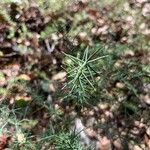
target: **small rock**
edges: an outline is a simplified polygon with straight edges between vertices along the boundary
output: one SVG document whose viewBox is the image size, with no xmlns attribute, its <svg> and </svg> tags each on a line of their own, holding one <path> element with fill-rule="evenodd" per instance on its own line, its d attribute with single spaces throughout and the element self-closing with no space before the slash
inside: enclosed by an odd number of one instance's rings
<svg viewBox="0 0 150 150">
<path fill-rule="evenodd" d="M 126 136 L 127 133 L 124 131 L 122 131 L 121 134 L 122 136 Z"/>
<path fill-rule="evenodd" d="M 116 85 L 117 88 L 122 89 L 126 86 L 122 83 L 120 82 L 117 82 Z"/>
<path fill-rule="evenodd" d="M 148 127 L 146 131 L 147 135 L 150 136 L 150 127 Z"/>
<path fill-rule="evenodd" d="M 6 83 L 6 78 L 4 76 L 0 76 L 0 86 L 4 86 Z"/>
<path fill-rule="evenodd" d="M 139 128 L 144 128 L 146 125 L 145 124 L 141 122 L 139 126 Z"/>
<path fill-rule="evenodd" d="M 98 104 L 99 109 L 104 110 L 108 109 L 109 107 L 110 106 L 106 103 L 102 103 Z"/>
<path fill-rule="evenodd" d="M 85 132 L 88 136 L 89 137 L 94 139 L 98 139 L 98 136 L 96 132 L 91 128 L 87 128 L 85 131 Z"/>
<path fill-rule="evenodd" d="M 106 122 L 105 118 L 101 118 L 101 123 L 105 123 Z"/>
<path fill-rule="evenodd" d="M 146 145 L 147 145 L 148 149 L 150 149 L 150 140 L 148 136 L 146 134 L 144 137 Z"/>
<path fill-rule="evenodd" d="M 94 117 L 92 117 L 88 119 L 86 125 L 88 127 L 92 127 L 94 125 L 95 121 L 96 121 Z"/>
<path fill-rule="evenodd" d="M 146 149 L 146 145 L 145 144 L 141 144 L 140 147 L 144 150 Z"/>
<path fill-rule="evenodd" d="M 50 104 L 52 104 L 53 100 L 52 101 L 52 96 L 49 94 L 47 98 L 47 102 Z"/>
<path fill-rule="evenodd" d="M 77 118 L 75 120 L 75 126 L 73 130 L 73 132 L 74 130 L 77 135 L 78 133 L 82 142 L 83 143 L 88 146 L 89 146 L 91 142 L 89 138 L 85 132 L 85 127 L 82 122 L 81 119 Z"/>
<path fill-rule="evenodd" d="M 96 35 L 97 33 L 97 27 L 96 29 L 95 27 L 91 29 L 92 34 Z"/>
<path fill-rule="evenodd" d="M 54 84 L 50 83 L 52 84 L 49 84 L 48 88 L 50 92 L 55 92 L 56 90 Z"/>
<path fill-rule="evenodd" d="M 134 150 L 142 150 L 139 146 L 135 145 L 133 149 Z"/>
<path fill-rule="evenodd" d="M 29 41 L 25 41 L 25 43 L 24 43 L 26 46 L 30 46 L 31 45 Z"/>
<path fill-rule="evenodd" d="M 66 77 L 66 72 L 60 72 L 56 74 L 52 77 L 52 80 L 60 80 Z"/>
<path fill-rule="evenodd" d="M 117 62 L 113 65 L 118 68 L 121 67 L 122 62 L 123 61 L 120 60 L 116 61 Z"/>
<path fill-rule="evenodd" d="M 26 140 L 24 134 L 22 133 L 17 133 L 16 136 L 19 143 L 20 144 L 26 143 L 25 142 Z"/>
<path fill-rule="evenodd" d="M 51 35 L 52 40 L 57 41 L 59 40 L 59 38 L 57 34 L 53 33 Z"/>
<path fill-rule="evenodd" d="M 150 105 L 150 97 L 147 93 L 146 95 L 141 95 L 140 97 L 142 101 L 149 105 Z"/>
<path fill-rule="evenodd" d="M 150 8 L 149 10 L 150 6 L 150 3 L 146 3 L 143 8 L 142 11 L 143 16 L 148 17 L 150 14 Z"/>
<path fill-rule="evenodd" d="M 141 4 L 147 1 L 148 0 L 136 0 L 136 2 Z"/>
<path fill-rule="evenodd" d="M 99 26 L 103 26 L 105 23 L 106 22 L 102 19 L 97 19 L 97 25 Z"/>
<path fill-rule="evenodd" d="M 102 137 L 104 138 L 100 138 L 98 142 L 96 144 L 96 150 L 112 150 L 111 141 L 106 137 Z"/>
<path fill-rule="evenodd" d="M 77 112 L 73 111 L 71 111 L 70 114 L 70 118 L 72 119 L 76 118 L 74 117 L 77 116 Z"/>
<path fill-rule="evenodd" d="M 95 112 L 99 112 L 99 111 L 98 107 L 94 106 L 94 110 Z"/>
<path fill-rule="evenodd" d="M 131 131 L 132 134 L 137 135 L 139 134 L 139 132 L 138 128 L 136 128 L 134 127 Z"/>
<path fill-rule="evenodd" d="M 116 149 L 118 150 L 122 150 L 123 149 L 122 144 L 120 139 L 118 139 L 120 138 L 116 139 L 113 143 Z"/>
<path fill-rule="evenodd" d="M 150 90 L 150 84 L 148 84 L 144 83 L 143 85 L 143 89 L 145 92 L 149 92 Z"/>
<path fill-rule="evenodd" d="M 140 121 L 134 121 L 134 125 L 137 127 L 139 127 L 140 123 Z"/>
<path fill-rule="evenodd" d="M 94 111 L 92 109 L 90 112 L 89 110 L 89 115 L 92 116 L 94 115 Z"/>
<path fill-rule="evenodd" d="M 134 56 L 134 52 L 132 50 L 128 50 L 125 52 L 125 56 Z"/>
<path fill-rule="evenodd" d="M 84 4 L 87 4 L 88 2 L 88 0 L 82 0 L 80 1 Z"/>
<path fill-rule="evenodd" d="M 107 31 L 109 27 L 107 26 L 109 25 L 103 25 L 105 26 L 100 27 L 97 32 L 99 36 L 99 34 L 107 34 L 108 31 Z"/>
<path fill-rule="evenodd" d="M 112 105 L 110 111 L 114 112 L 115 111 L 119 108 L 119 103 L 117 101 L 116 103 Z"/>
<path fill-rule="evenodd" d="M 86 38 L 87 38 L 87 33 L 85 32 L 81 32 L 79 35 L 80 39 L 83 40 Z"/>
</svg>

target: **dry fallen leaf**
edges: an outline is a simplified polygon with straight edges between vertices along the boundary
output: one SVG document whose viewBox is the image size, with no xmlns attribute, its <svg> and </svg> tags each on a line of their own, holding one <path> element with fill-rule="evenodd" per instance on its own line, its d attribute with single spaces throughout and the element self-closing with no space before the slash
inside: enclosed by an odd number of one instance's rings
<svg viewBox="0 0 150 150">
<path fill-rule="evenodd" d="M 90 19 L 95 21 L 96 19 L 100 17 L 100 15 L 99 11 L 98 11 L 94 9 L 88 9 L 87 11 L 87 15 L 88 14 Z"/>
<path fill-rule="evenodd" d="M 0 150 L 3 150 L 7 143 L 7 136 L 5 135 L 1 135 L 0 138 Z"/>
</svg>

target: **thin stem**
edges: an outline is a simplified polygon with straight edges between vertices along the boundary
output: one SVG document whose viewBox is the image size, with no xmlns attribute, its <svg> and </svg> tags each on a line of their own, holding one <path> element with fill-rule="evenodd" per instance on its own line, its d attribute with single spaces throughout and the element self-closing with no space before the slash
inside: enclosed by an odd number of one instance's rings
<svg viewBox="0 0 150 150">
<path fill-rule="evenodd" d="M 92 60 L 89 60 L 88 63 L 90 63 L 98 60 L 109 56 L 110 55 L 104 55 L 106 56 L 102 56 Z"/>
<path fill-rule="evenodd" d="M 79 63 L 76 61 L 79 61 L 83 63 L 84 61 L 78 58 L 68 54 L 64 53 L 65 55 L 71 59 L 76 63 Z"/>
<path fill-rule="evenodd" d="M 94 90 L 95 90 L 94 86 L 93 85 L 89 80 L 84 73 L 82 73 L 85 78 Z"/>
<path fill-rule="evenodd" d="M 94 54 L 90 54 L 92 55 L 88 58 L 88 62 L 99 50 L 103 49 L 101 48 L 99 49 L 94 52 L 92 53 Z"/>
</svg>

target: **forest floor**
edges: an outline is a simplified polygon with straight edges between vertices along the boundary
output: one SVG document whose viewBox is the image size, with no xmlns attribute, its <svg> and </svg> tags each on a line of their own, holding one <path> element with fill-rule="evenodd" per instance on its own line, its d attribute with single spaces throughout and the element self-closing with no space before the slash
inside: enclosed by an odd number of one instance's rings
<svg viewBox="0 0 150 150">
<path fill-rule="evenodd" d="M 0 103 L 0 150 L 84 150 L 150 150 L 150 40 L 150 27 L 148 23 L 150 20 L 150 3 L 146 0 L 129 0 L 125 1 L 119 0 L 79 0 L 75 1 L 61 0 L 48 1 L 36 0 L 28 1 L 2 0 L 0 3 Z M 79 75 L 84 62 L 88 64 L 86 57 L 90 52 L 86 51 L 87 47 L 91 51 L 99 50 L 97 55 L 101 55 L 88 61 L 91 63 L 90 70 L 86 68 L 82 70 L 83 77 Z M 77 74 L 84 84 L 73 82 Z M 112 56 L 107 58 L 107 54 Z M 91 80 L 96 81 L 91 84 Z M 90 74 L 94 72 L 94 76 Z M 75 73 L 71 74 L 72 70 Z"/>
</svg>

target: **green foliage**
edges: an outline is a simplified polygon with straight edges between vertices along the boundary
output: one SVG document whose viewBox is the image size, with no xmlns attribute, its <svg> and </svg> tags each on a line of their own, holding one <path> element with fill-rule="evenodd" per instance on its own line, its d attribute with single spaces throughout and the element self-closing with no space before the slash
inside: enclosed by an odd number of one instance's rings
<svg viewBox="0 0 150 150">
<path fill-rule="evenodd" d="M 74 133 L 63 133 L 63 132 L 59 134 L 56 136 L 55 146 L 56 150 L 84 150 L 82 145 L 80 144 L 79 140 L 78 135 L 77 135 Z"/>
<path fill-rule="evenodd" d="M 26 134 L 21 126 L 21 122 L 22 123 L 19 119 L 18 121 L 15 110 L 13 110 L 9 109 L 6 105 L 1 105 L 0 112 L 0 135 L 4 134 L 8 136 L 12 136 L 14 138 L 13 143 L 10 143 L 12 148 L 15 150 L 19 148 L 21 149 L 19 150 L 28 150 L 26 149 L 31 148 L 34 146 L 29 142 L 29 138 L 27 134 Z M 12 126 L 14 129 L 14 130 L 12 133 L 11 128 Z"/>
<path fill-rule="evenodd" d="M 15 26 L 15 24 L 12 20 L 10 16 L 6 10 L 2 8 L 1 7 L 0 5 L 0 23 L 8 23 L 12 25 L 13 26 Z"/>
<path fill-rule="evenodd" d="M 93 94 L 96 90 L 95 86 L 96 82 L 95 77 L 98 73 L 97 74 L 97 69 L 99 72 L 99 68 L 97 68 L 96 67 L 98 62 L 107 57 L 109 56 L 107 55 L 102 55 L 98 57 L 98 52 L 99 54 L 100 49 L 91 52 L 89 48 L 86 48 L 83 55 L 78 57 L 75 57 L 71 55 L 67 54 L 64 55 L 66 55 L 66 59 L 65 63 L 68 68 L 67 69 L 67 74 L 68 72 L 67 78 L 68 76 L 68 82 L 66 86 L 68 86 L 70 90 L 68 97 L 69 96 L 73 96 L 74 99 L 76 99 L 78 104 L 81 104 L 88 103 L 88 99 L 89 99 L 91 94 Z M 96 68 L 96 71 L 95 69 Z"/>
<path fill-rule="evenodd" d="M 135 96 L 139 99 L 140 90 L 141 84 L 142 86 L 143 79 L 147 79 L 148 71 L 145 67 L 147 68 L 148 66 L 147 64 L 143 69 L 143 65 L 139 62 L 139 60 L 134 57 L 129 58 L 124 61 L 123 58 L 125 54 L 129 49 L 127 46 L 118 45 L 112 49 L 111 47 L 109 48 L 103 48 L 97 49 L 101 46 L 96 45 L 92 48 L 88 48 L 85 50 L 81 49 L 77 55 L 78 56 L 74 56 L 69 54 L 65 54 L 66 57 L 64 62 L 66 71 L 67 71 L 67 83 L 64 88 L 67 87 L 66 89 L 70 91 L 68 92 L 66 98 L 70 97 L 69 98 L 72 100 L 77 104 L 82 105 L 91 101 L 93 102 L 93 98 L 95 101 L 97 96 L 98 102 L 101 98 L 105 99 L 109 99 L 109 97 L 108 96 L 104 94 L 110 86 L 111 85 L 119 81 L 125 85 L 124 89 L 122 90 L 125 94 L 127 91 Z"/>
</svg>

